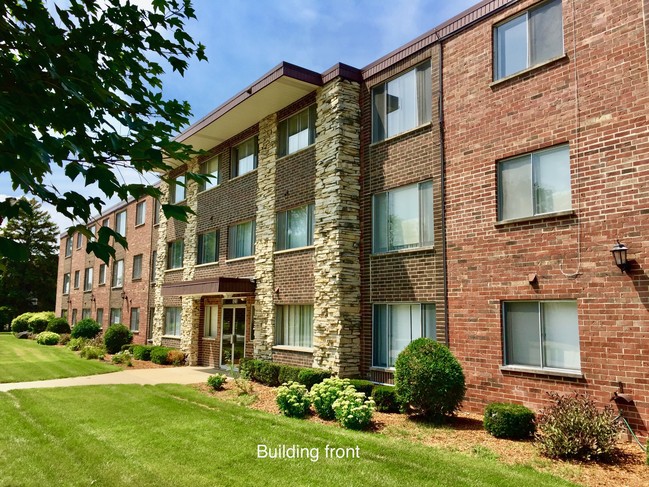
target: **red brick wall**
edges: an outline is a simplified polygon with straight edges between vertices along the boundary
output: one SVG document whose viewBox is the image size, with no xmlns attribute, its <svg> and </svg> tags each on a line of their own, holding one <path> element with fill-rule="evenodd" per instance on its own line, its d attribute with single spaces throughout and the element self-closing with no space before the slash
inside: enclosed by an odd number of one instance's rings
<svg viewBox="0 0 649 487">
<path fill-rule="evenodd" d="M 444 100 L 446 136 L 450 346 L 464 366 L 468 384 L 466 407 L 475 411 L 494 400 L 520 402 L 537 409 L 547 404 L 546 392 L 588 391 L 602 404 L 607 403 L 621 380 L 625 391 L 634 397 L 636 405 L 624 411 L 644 435 L 649 417 L 649 385 L 644 354 L 649 347 L 649 302 L 648 253 L 649 154 L 647 54 L 645 49 L 641 2 L 597 0 L 590 2 L 563 2 L 565 58 L 507 81 L 492 85 L 492 24 L 536 3 L 524 0 L 444 43 Z M 572 299 L 577 301 L 582 379 L 556 378 L 549 375 L 505 372 L 498 369 L 503 362 L 501 310 L 502 300 L 535 300 Z M 497 160 L 566 142 L 570 145 L 573 215 L 545 218 L 497 226 Z M 629 275 L 622 274 L 613 263 L 609 250 L 618 238 L 629 247 L 633 266 Z M 527 275 L 537 274 L 538 284 L 530 286 Z"/>
</svg>

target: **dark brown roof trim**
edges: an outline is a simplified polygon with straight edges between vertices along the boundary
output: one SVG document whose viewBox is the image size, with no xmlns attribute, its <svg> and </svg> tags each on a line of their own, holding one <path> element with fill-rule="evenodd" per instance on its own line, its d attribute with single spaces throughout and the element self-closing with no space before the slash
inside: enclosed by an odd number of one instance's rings
<svg viewBox="0 0 649 487">
<path fill-rule="evenodd" d="M 322 79 L 322 83 L 325 84 L 333 79 L 337 77 L 342 77 L 349 80 L 358 82 L 362 82 L 362 75 L 361 70 L 345 64 L 343 63 L 338 63 L 327 70 L 321 75 Z"/>
<path fill-rule="evenodd" d="M 361 71 L 364 79 L 369 77 L 388 68 L 394 64 L 431 45 L 447 38 L 499 11 L 518 2 L 520 0 L 484 0 L 479 3 L 432 29 L 410 42 L 386 55 L 365 67 Z"/>
<path fill-rule="evenodd" d="M 161 290 L 162 296 L 202 295 L 207 294 L 219 294 L 232 293 L 255 294 L 256 283 L 252 279 L 238 278 L 220 277 L 215 279 L 212 278 L 163 284 Z"/>
</svg>

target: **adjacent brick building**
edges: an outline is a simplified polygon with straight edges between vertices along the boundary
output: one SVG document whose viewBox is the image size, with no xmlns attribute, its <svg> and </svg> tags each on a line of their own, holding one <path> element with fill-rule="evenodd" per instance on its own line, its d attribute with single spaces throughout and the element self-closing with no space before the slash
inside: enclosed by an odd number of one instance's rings
<svg viewBox="0 0 649 487">
<path fill-rule="evenodd" d="M 208 154 L 169 173 L 178 184 L 162 185 L 163 201 L 184 202 L 196 212 L 186 223 L 166 221 L 127 231 L 126 277 L 134 255 L 157 253 L 155 284 L 124 282 L 123 288 L 59 291 L 56 311 L 89 309 L 92 296 L 108 310 L 122 304 L 123 314 L 140 307 L 140 336 L 146 325 L 152 341 L 186 351 L 190 363 L 220 365 L 250 355 L 285 363 L 328 368 L 340 374 L 391 383 L 395 356 L 414 338 L 425 335 L 448 344 L 464 366 L 468 387 L 465 407 L 480 411 L 491 400 L 519 402 L 538 409 L 546 402 L 546 392 L 586 391 L 605 404 L 617 390 L 634 399 L 622 407 L 641 434 L 647 434 L 649 387 L 644 356 L 649 347 L 649 286 L 645 237 L 649 232 L 649 177 L 647 1 L 486 0 L 360 70 L 340 64 L 320 74 L 284 62 L 177 137 Z M 63 274 L 96 266 L 74 243 L 72 257 L 61 259 L 59 277 L 63 289 Z M 621 273 L 609 252 L 618 239 L 629 248 L 630 267 Z M 212 182 L 204 187 L 184 175 L 189 171 L 214 175 Z"/>
</svg>

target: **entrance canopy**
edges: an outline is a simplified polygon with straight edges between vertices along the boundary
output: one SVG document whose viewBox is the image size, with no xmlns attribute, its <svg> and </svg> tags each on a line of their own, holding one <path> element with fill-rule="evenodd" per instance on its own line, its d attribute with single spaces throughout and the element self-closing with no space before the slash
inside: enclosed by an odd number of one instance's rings
<svg viewBox="0 0 649 487">
<path fill-rule="evenodd" d="M 215 278 L 187 281 L 163 284 L 161 291 L 163 296 L 192 296 L 215 295 L 248 294 L 254 294 L 256 287 L 254 279 L 246 278 L 240 278 L 220 277 Z"/>
</svg>

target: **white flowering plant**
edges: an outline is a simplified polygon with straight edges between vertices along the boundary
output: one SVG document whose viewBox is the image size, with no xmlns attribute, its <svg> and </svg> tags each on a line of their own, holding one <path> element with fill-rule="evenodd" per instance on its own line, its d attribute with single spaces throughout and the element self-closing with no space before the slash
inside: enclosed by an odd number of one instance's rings
<svg viewBox="0 0 649 487">
<path fill-rule="evenodd" d="M 348 379 L 342 379 L 334 377 L 328 378 L 319 383 L 312 386 L 310 394 L 314 408 L 319 417 L 323 419 L 330 420 L 335 418 L 335 413 L 333 409 L 333 404 L 339 397 L 343 390 L 351 386 Z"/>
<path fill-rule="evenodd" d="M 278 388 L 276 400 L 280 410 L 284 415 L 290 417 L 303 418 L 307 413 L 311 403 L 308 392 L 305 385 L 291 381 L 283 384 Z"/>
<path fill-rule="evenodd" d="M 364 392 L 357 392 L 353 386 L 348 386 L 342 391 L 340 395 L 333 404 L 333 408 L 336 418 L 342 426 L 348 429 L 361 430 L 367 427 L 371 421 L 373 413 L 375 409 L 375 401 L 371 398 L 367 399 Z"/>
</svg>

